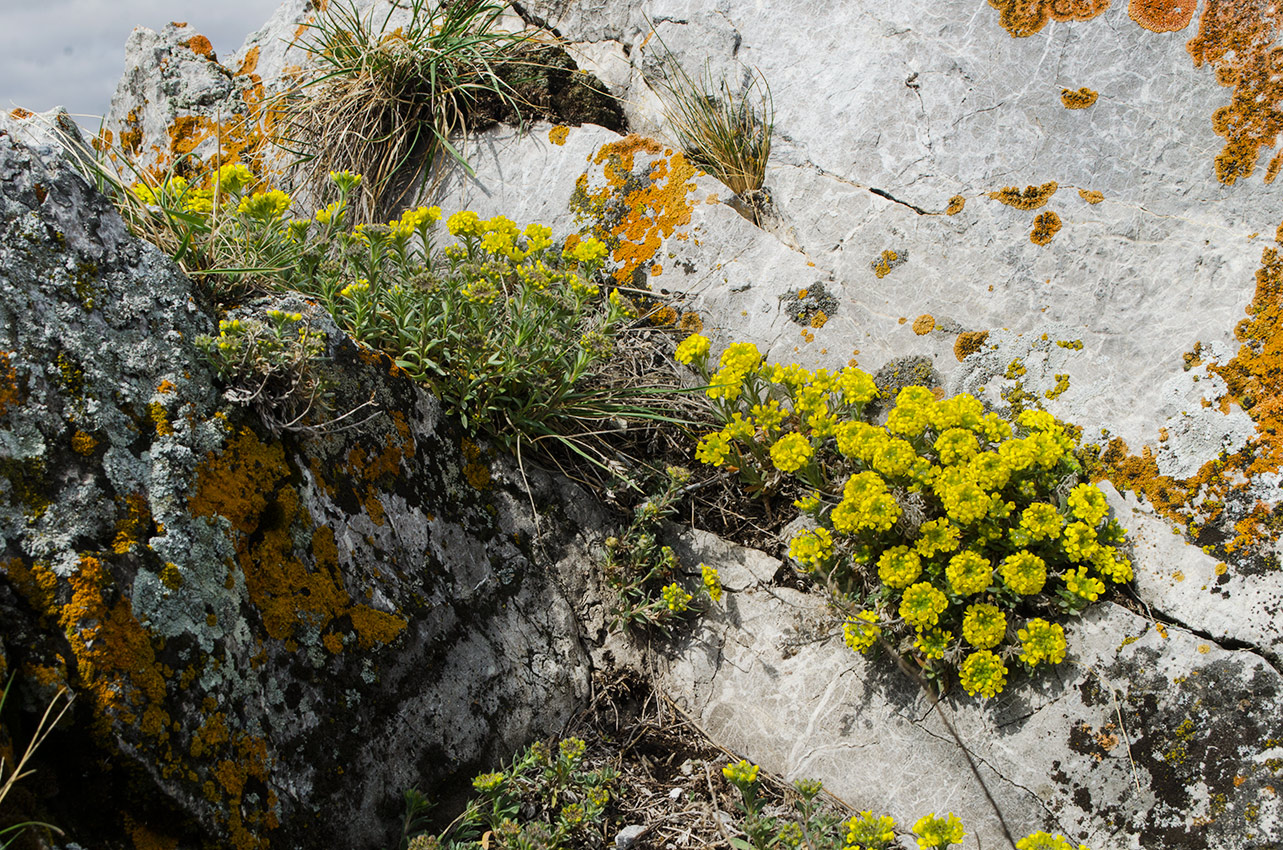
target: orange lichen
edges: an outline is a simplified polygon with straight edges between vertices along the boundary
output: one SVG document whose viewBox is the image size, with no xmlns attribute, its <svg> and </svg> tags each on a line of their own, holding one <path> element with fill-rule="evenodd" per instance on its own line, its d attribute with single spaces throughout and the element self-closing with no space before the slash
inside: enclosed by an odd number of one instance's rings
<svg viewBox="0 0 1283 850">
<path fill-rule="evenodd" d="M 246 54 L 239 68 L 235 73 L 236 76 L 247 76 L 253 74 L 256 69 L 260 54 L 260 47 L 255 44 Z"/>
<path fill-rule="evenodd" d="M 551 127 L 548 134 L 548 138 L 551 143 L 558 146 L 564 146 L 569 132 L 569 127 L 562 125 Z"/>
<path fill-rule="evenodd" d="M 29 565 L 20 558 L 13 558 L 6 561 L 0 561 L 0 573 L 7 577 L 19 592 L 36 610 L 47 614 L 56 610 L 55 604 L 58 581 L 57 575 L 46 565 L 38 561 Z"/>
<path fill-rule="evenodd" d="M 1022 210 L 1033 210 L 1045 205 L 1058 190 L 1059 184 L 1053 180 L 1038 186 L 1029 185 L 1022 191 L 1017 187 L 1011 186 L 995 191 L 987 193 L 987 197 L 1009 206 Z"/>
<path fill-rule="evenodd" d="M 10 117 L 17 120 L 23 120 L 31 117 L 34 113 L 29 110 L 20 107 L 16 107 L 10 111 Z"/>
<path fill-rule="evenodd" d="M 686 333 L 698 333 L 702 331 L 704 326 L 702 319 L 697 312 L 689 311 L 682 314 L 678 325 L 679 329 Z"/>
<path fill-rule="evenodd" d="M 483 490 L 489 486 L 491 479 L 490 470 L 483 460 L 480 448 L 471 440 L 464 438 L 461 442 L 461 449 L 465 459 L 463 470 L 464 477 L 474 489 Z"/>
<path fill-rule="evenodd" d="M 0 416 L 6 415 L 10 407 L 17 406 L 21 401 L 20 389 L 18 385 L 16 372 L 10 363 L 10 352 L 0 351 Z"/>
<path fill-rule="evenodd" d="M 76 430 L 73 434 L 71 441 L 72 449 L 77 453 L 86 456 L 92 455 L 96 448 L 97 444 L 97 440 L 89 434 L 80 430 Z"/>
<path fill-rule="evenodd" d="M 1215 545 L 1224 558 L 1236 554 L 1247 558 L 1267 550 L 1280 536 L 1283 528 L 1271 509 L 1252 494 L 1251 479 L 1283 469 L 1283 258 L 1278 245 L 1264 248 L 1256 278 L 1256 292 L 1246 311 L 1249 317 L 1236 326 L 1235 335 L 1241 344 L 1236 355 L 1225 364 L 1208 363 L 1206 368 L 1224 380 L 1228 393 L 1218 401 L 1222 412 L 1237 406 L 1246 412 L 1256 424 L 1256 434 L 1242 449 L 1208 462 L 1188 479 L 1176 479 L 1159 474 L 1153 452 L 1146 446 L 1139 457 L 1128 456 L 1125 444 L 1113 445 L 1102 458 L 1104 474 L 1121 487 L 1127 487 L 1149 498 L 1156 510 L 1197 538 L 1201 528 L 1222 521 L 1226 504 L 1233 501 L 1243 505 L 1246 513 L 1234 522 L 1232 537 Z M 1186 360 L 1192 366 L 1200 362 L 1198 348 Z M 1277 241 L 1283 245 L 1283 233 Z"/>
<path fill-rule="evenodd" d="M 1075 90 L 1063 88 L 1060 96 L 1063 106 L 1067 109 L 1073 110 L 1084 109 L 1094 105 L 1098 97 L 1098 92 L 1085 86 Z"/>
<path fill-rule="evenodd" d="M 819 329 L 824 327 L 828 320 L 827 314 L 821 310 L 817 310 L 811 318 L 809 324 L 812 329 Z"/>
<path fill-rule="evenodd" d="M 960 362 L 970 355 L 980 350 L 989 336 L 989 331 L 967 331 L 959 334 L 955 340 L 954 351 L 956 359 Z"/>
<path fill-rule="evenodd" d="M 878 279 L 882 279 L 895 268 L 907 261 L 907 257 L 901 253 L 891 249 L 888 249 L 883 251 L 879 257 L 871 261 L 870 265 L 875 274 Z"/>
<path fill-rule="evenodd" d="M 1221 85 L 1234 88 L 1230 103 L 1215 110 L 1212 117 L 1214 132 L 1226 139 L 1225 146 L 1215 159 L 1215 173 L 1221 182 L 1230 185 L 1254 171 L 1261 149 L 1274 146 L 1283 124 L 1283 75 L 1279 71 L 1283 58 L 1283 49 L 1275 44 L 1279 15 L 1275 4 L 1266 0 L 1206 0 L 1200 17 L 1199 32 L 1185 45 L 1197 68 L 1208 62 L 1214 69 L 1216 78 Z"/>
<path fill-rule="evenodd" d="M 186 47 L 191 50 L 196 54 L 205 58 L 211 61 L 217 62 L 217 57 L 212 45 L 208 38 L 201 34 L 197 34 L 185 41 L 179 42 L 180 46 Z"/>
<path fill-rule="evenodd" d="M 1044 27 L 1048 20 L 1065 21 L 1086 21 L 1098 16 L 1109 8 L 1111 0 L 989 0 L 989 5 L 998 10 L 1000 14 L 999 23 L 1014 37 L 1026 37 L 1038 32 Z"/>
<path fill-rule="evenodd" d="M 927 335 L 935 328 L 936 324 L 935 318 L 929 314 L 921 314 L 914 322 L 912 327 L 915 334 L 920 335 Z"/>
<path fill-rule="evenodd" d="M 580 221 L 589 223 L 594 236 L 608 243 L 616 266 L 614 277 L 619 284 L 631 284 L 639 270 L 651 264 L 665 239 L 690 223 L 692 207 L 689 195 L 694 189 L 696 170 L 679 151 L 666 156 L 660 143 L 634 134 L 619 141 L 605 144 L 589 159 L 592 164 L 602 166 L 605 185 L 596 190 L 589 190 L 587 175 L 580 175 L 571 205 Z M 637 153 L 654 157 L 643 169 L 634 171 Z"/>
<path fill-rule="evenodd" d="M 1189 25 L 1197 6 L 1197 0 L 1130 0 L 1128 11 L 1129 17 L 1142 28 L 1157 33 L 1181 31 Z"/>
<path fill-rule="evenodd" d="M 953 216 L 963 211 L 967 199 L 961 195 L 955 195 L 950 198 L 945 211 L 946 215 Z"/>
<path fill-rule="evenodd" d="M 1040 214 L 1035 218 L 1033 230 L 1030 235 L 1030 241 L 1038 245 L 1047 245 L 1062 227 L 1060 217 L 1053 211 L 1047 211 Z"/>
<path fill-rule="evenodd" d="M 1089 204 L 1095 205 L 1101 203 L 1104 199 L 1103 193 L 1094 190 L 1081 189 L 1077 190 L 1081 198 Z"/>
<path fill-rule="evenodd" d="M 248 428 L 235 436 L 221 455 L 210 455 L 198 469 L 196 491 L 189 501 L 189 512 L 198 517 L 224 516 L 237 532 L 236 550 L 250 600 L 259 613 L 267 636 L 282 641 L 295 641 L 303 630 L 329 630 L 348 618 L 362 647 L 389 642 L 407 625 L 405 619 L 354 603 L 343 585 L 332 529 L 317 525 L 300 501 L 297 489 L 285 483 L 290 474 L 280 445 L 262 443 Z M 401 458 L 410 451 L 398 446 L 368 456 L 363 452 L 356 460 L 359 475 L 386 479 L 399 471 Z M 296 550 L 294 531 L 300 527 L 311 534 L 310 568 Z"/>
<path fill-rule="evenodd" d="M 162 395 L 169 394 L 175 391 L 176 385 L 166 379 L 161 382 L 157 387 L 156 392 Z"/>
</svg>

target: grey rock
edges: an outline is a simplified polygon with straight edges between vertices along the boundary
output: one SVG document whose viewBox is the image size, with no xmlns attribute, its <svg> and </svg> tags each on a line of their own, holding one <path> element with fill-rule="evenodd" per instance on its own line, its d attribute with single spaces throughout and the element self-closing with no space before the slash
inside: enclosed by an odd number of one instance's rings
<svg viewBox="0 0 1283 850">
<path fill-rule="evenodd" d="M 635 844 L 637 840 L 645 831 L 646 827 L 639 825 L 629 825 L 620 830 L 615 837 L 614 843 L 617 850 L 630 850 Z"/>
<path fill-rule="evenodd" d="M 589 664 L 570 597 L 589 605 L 592 592 L 565 595 L 588 570 L 592 539 L 576 532 L 601 521 L 573 489 L 535 476 L 532 498 L 517 490 L 518 476 L 449 426 L 436 402 L 382 356 L 361 348 L 311 308 L 308 319 L 325 337 L 337 412 L 362 408 L 373 415 L 357 430 L 315 429 L 276 436 L 251 409 L 229 405 L 194 340 L 215 330 L 192 285 L 161 252 L 131 236 L 110 205 L 62 161 L 0 135 L 0 623 L 0 651 L 9 669 L 48 668 L 52 675 L 28 681 L 27 704 L 46 702 L 58 682 L 72 687 L 96 742 L 62 767 L 70 777 L 108 752 L 130 793 L 199 823 L 204 837 L 217 843 L 302 847 L 387 845 L 405 788 L 444 789 L 563 723 L 587 695 Z M 543 524 L 530 514 L 530 497 L 539 502 Z"/>
</svg>

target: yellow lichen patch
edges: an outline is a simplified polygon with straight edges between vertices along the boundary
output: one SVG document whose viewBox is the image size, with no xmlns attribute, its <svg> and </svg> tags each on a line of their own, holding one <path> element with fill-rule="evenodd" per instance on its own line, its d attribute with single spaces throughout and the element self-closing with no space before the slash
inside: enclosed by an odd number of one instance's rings
<svg viewBox="0 0 1283 850">
<path fill-rule="evenodd" d="M 827 314 L 821 310 L 817 310 L 811 318 L 809 326 L 814 329 L 819 329 L 824 327 L 828 320 Z"/>
<path fill-rule="evenodd" d="M 152 529 L 152 517 L 146 497 L 139 492 L 125 497 L 123 515 L 116 520 L 112 550 L 117 554 L 126 554 L 139 542 L 142 534 Z"/>
<path fill-rule="evenodd" d="M 21 399 L 16 372 L 10 363 L 10 352 L 0 351 L 0 416 L 5 415 L 11 407 L 15 407 L 20 403 Z"/>
<path fill-rule="evenodd" d="M 569 127 L 562 125 L 552 127 L 549 131 L 548 138 L 550 143 L 559 146 L 564 146 L 569 132 Z"/>
<path fill-rule="evenodd" d="M 194 516 L 225 517 L 240 535 L 252 535 L 257 529 L 259 520 L 268 505 L 268 500 L 280 480 L 288 475 L 282 448 L 277 444 L 264 444 L 247 428 L 231 439 L 221 455 L 209 454 L 205 462 L 198 468 L 196 485 L 188 503 L 189 510 Z"/>
<path fill-rule="evenodd" d="M 158 385 L 156 390 L 157 394 L 164 395 L 172 393 L 176 390 L 176 385 L 167 379 L 163 381 Z"/>
<path fill-rule="evenodd" d="M 1056 382 L 1055 386 L 1044 393 L 1045 397 L 1049 399 L 1055 399 L 1067 391 L 1070 385 L 1070 379 L 1068 374 L 1056 374 L 1055 377 Z"/>
<path fill-rule="evenodd" d="M 1029 185 L 1022 191 L 1018 187 L 1010 186 L 1002 189 L 987 193 L 987 197 L 1009 206 L 1022 210 L 1031 210 L 1039 208 L 1046 204 L 1058 190 L 1059 186 L 1058 182 L 1053 180 L 1038 186 Z"/>
<path fill-rule="evenodd" d="M 174 433 L 166 411 L 160 403 L 153 402 L 148 405 L 148 412 L 158 436 L 170 436 Z"/>
<path fill-rule="evenodd" d="M 704 326 L 701 317 L 695 312 L 689 311 L 682 314 L 678 325 L 680 330 L 685 333 L 698 333 L 702 331 Z"/>
<path fill-rule="evenodd" d="M 1086 87 L 1082 87 L 1076 90 L 1063 89 L 1060 96 L 1063 106 L 1067 109 L 1073 110 L 1084 109 L 1094 105 L 1098 97 L 1098 92 Z"/>
<path fill-rule="evenodd" d="M 879 257 L 869 262 L 870 266 L 878 279 L 884 278 L 895 268 L 907 261 L 907 257 L 901 252 L 892 249 L 888 249 L 883 251 Z"/>
<path fill-rule="evenodd" d="M 999 23 L 1014 37 L 1026 37 L 1038 32 L 1044 27 L 1048 20 L 1065 21 L 1087 21 L 1101 14 L 1109 8 L 1111 0 L 989 0 L 989 5 L 998 10 L 1000 14 Z"/>
<path fill-rule="evenodd" d="M 962 212 L 965 206 L 966 198 L 961 195 L 955 195 L 950 198 L 945 211 L 946 215 L 952 216 Z"/>
<path fill-rule="evenodd" d="M 914 322 L 912 327 L 915 334 L 920 335 L 927 335 L 934 329 L 936 324 L 935 319 L 931 314 L 921 314 Z"/>
<path fill-rule="evenodd" d="M 613 259 L 617 267 L 614 276 L 618 283 L 630 285 L 636 273 L 651 264 L 665 239 L 690 223 L 692 207 L 689 195 L 695 187 L 696 170 L 679 151 L 666 155 L 660 143 L 634 134 L 619 141 L 603 145 L 590 159 L 591 164 L 603 166 L 604 186 L 590 192 L 586 174 L 580 176 L 571 204 L 581 220 L 589 222 L 594 235 L 611 246 Z M 633 173 L 637 153 L 657 157 L 641 172 Z"/>
<path fill-rule="evenodd" d="M 1061 218 L 1053 211 L 1047 211 L 1040 214 L 1035 218 L 1033 230 L 1030 235 L 1030 241 L 1038 245 L 1047 245 L 1062 227 Z"/>
<path fill-rule="evenodd" d="M 1189 25 L 1197 6 L 1197 0 L 1130 0 L 1128 11 L 1129 17 L 1142 28 L 1157 33 L 1181 31 Z"/>
<path fill-rule="evenodd" d="M 1077 190 L 1081 198 L 1089 204 L 1095 205 L 1101 203 L 1104 199 L 1103 193 L 1094 190 L 1081 189 Z"/>
<path fill-rule="evenodd" d="M 174 850 L 178 844 L 178 839 L 155 831 L 143 824 L 135 822 L 133 818 L 126 815 L 125 824 L 135 850 Z"/>
<path fill-rule="evenodd" d="M 46 612 L 57 617 L 67 636 L 83 684 L 82 693 L 88 693 L 102 731 L 109 722 L 138 723 L 142 731 L 168 751 L 169 717 L 160 707 L 166 695 L 165 670 L 158 664 L 153 644 L 145 629 L 133 615 L 130 601 L 112 581 L 98 558 L 85 554 L 68 580 L 71 592 L 68 603 Z"/>
<path fill-rule="evenodd" d="M 464 438 L 461 442 L 461 449 L 465 459 L 463 470 L 464 477 L 472 487 L 478 490 L 484 490 L 489 486 L 491 478 L 490 470 L 483 460 L 480 448 L 471 440 Z"/>
<path fill-rule="evenodd" d="M 97 441 L 94 437 L 87 433 L 78 429 L 74 431 L 71 441 L 72 449 L 77 453 L 86 456 L 92 455 L 95 450 L 97 445 Z"/>
<path fill-rule="evenodd" d="M 960 362 L 970 355 L 980 350 L 989 336 L 989 331 L 970 331 L 961 333 L 955 339 L 954 351 L 956 359 Z"/>
<path fill-rule="evenodd" d="M 56 611 L 55 605 L 58 577 L 47 566 L 39 562 L 28 565 L 20 558 L 14 558 L 0 562 L 0 573 L 6 577 L 33 608 L 46 614 Z"/>
<path fill-rule="evenodd" d="M 1230 185 L 1253 172 L 1261 150 L 1273 146 L 1283 125 L 1283 74 L 1278 73 L 1281 52 L 1276 43 L 1278 13 L 1274 4 L 1256 0 L 1206 0 L 1200 17 L 1199 32 L 1185 45 L 1197 68 L 1207 63 L 1213 66 L 1218 83 L 1234 89 L 1230 103 L 1215 110 L 1212 117 L 1214 131 L 1227 141 L 1215 160 L 1215 172 L 1221 182 Z"/>
</svg>

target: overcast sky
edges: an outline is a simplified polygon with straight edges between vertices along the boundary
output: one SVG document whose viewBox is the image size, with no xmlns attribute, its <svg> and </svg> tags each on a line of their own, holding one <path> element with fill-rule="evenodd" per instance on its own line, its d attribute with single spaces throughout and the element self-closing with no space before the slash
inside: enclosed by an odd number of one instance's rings
<svg viewBox="0 0 1283 850">
<path fill-rule="evenodd" d="M 169 21 L 186 21 L 209 39 L 221 60 L 235 52 L 248 34 L 260 28 L 270 17 L 280 0 L 0 0 L 0 104 L 6 111 L 17 105 L 38 112 L 62 104 L 70 113 L 94 116 L 104 114 L 123 68 L 125 39 L 137 25 L 159 30 Z M 97 119 L 77 118 L 83 126 L 97 127 Z"/>
</svg>

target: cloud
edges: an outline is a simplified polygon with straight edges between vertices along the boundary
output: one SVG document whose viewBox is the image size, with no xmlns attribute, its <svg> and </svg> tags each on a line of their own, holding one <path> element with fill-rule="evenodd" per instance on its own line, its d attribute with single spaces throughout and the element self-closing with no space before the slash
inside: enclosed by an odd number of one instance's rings
<svg viewBox="0 0 1283 850">
<path fill-rule="evenodd" d="M 124 44 L 135 25 L 158 30 L 172 20 L 186 21 L 209 38 L 220 58 L 232 56 L 247 36 L 268 21 L 279 0 L 41 0 L 5 11 L 0 40 L 0 107 L 20 106 L 39 112 L 60 104 L 76 115 L 103 115 L 124 67 Z M 82 124 L 97 125 L 94 119 L 82 119 Z"/>
</svg>

